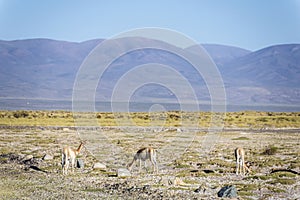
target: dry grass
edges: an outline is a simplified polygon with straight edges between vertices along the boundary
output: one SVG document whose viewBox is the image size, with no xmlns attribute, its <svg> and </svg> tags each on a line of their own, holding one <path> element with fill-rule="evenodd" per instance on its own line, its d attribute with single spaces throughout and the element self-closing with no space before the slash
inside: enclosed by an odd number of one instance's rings
<svg viewBox="0 0 300 200">
<path fill-rule="evenodd" d="M 210 127 L 212 122 L 222 123 L 227 128 L 250 128 L 254 129 L 267 128 L 300 128 L 300 112 L 257 112 L 253 111 L 237 112 L 229 112 L 225 115 L 219 114 L 212 114 L 209 112 L 184 112 L 178 111 L 160 112 L 146 113 L 142 112 L 130 113 L 112 113 L 108 112 L 102 113 L 75 113 L 63 111 L 0 111 L 0 125 L 16 126 L 16 125 L 39 126 L 69 126 L 80 125 L 123 126 L 150 126 L 179 127 L 183 126 L 188 127 L 201 127 L 206 128 Z"/>
</svg>

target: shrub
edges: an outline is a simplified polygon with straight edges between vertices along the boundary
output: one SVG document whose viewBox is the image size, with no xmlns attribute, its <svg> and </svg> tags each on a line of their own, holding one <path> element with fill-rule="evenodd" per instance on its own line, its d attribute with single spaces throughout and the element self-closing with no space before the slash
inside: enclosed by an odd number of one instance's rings
<svg viewBox="0 0 300 200">
<path fill-rule="evenodd" d="M 236 138 L 231 139 L 233 140 L 251 140 L 249 138 L 245 137 L 240 137 Z"/>
<path fill-rule="evenodd" d="M 266 155 L 272 155 L 276 154 L 276 153 L 278 149 L 278 148 L 274 146 L 270 146 L 266 148 L 265 151 L 261 154 Z"/>
<path fill-rule="evenodd" d="M 16 118 L 25 118 L 29 116 L 29 113 L 26 111 L 17 111 L 13 113 L 13 116 Z"/>
</svg>

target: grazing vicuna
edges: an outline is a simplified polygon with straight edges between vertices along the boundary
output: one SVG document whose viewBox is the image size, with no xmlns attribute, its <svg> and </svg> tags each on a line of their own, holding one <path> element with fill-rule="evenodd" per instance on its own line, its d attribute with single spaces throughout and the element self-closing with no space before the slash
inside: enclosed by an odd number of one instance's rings
<svg viewBox="0 0 300 200">
<path fill-rule="evenodd" d="M 236 148 L 234 152 L 236 161 L 236 172 L 237 176 L 239 174 L 245 175 L 245 169 L 250 173 L 251 171 L 247 166 L 245 163 L 245 152 L 243 148 Z"/>
<path fill-rule="evenodd" d="M 156 150 L 151 147 L 146 147 L 138 150 L 136 154 L 135 154 L 133 159 L 131 163 L 128 164 L 128 168 L 130 172 L 132 169 L 132 167 L 135 161 L 139 160 L 139 173 L 141 170 L 141 163 L 143 160 L 146 168 L 146 162 L 148 159 L 152 163 L 154 172 L 158 172 L 158 169 L 156 159 Z"/>
<path fill-rule="evenodd" d="M 77 149 L 74 149 L 68 146 L 63 148 L 62 153 L 62 170 L 64 175 L 67 175 L 69 166 L 71 161 L 71 165 L 72 171 L 74 171 L 75 165 L 76 156 L 78 155 L 83 147 L 84 143 L 82 141 Z"/>
</svg>

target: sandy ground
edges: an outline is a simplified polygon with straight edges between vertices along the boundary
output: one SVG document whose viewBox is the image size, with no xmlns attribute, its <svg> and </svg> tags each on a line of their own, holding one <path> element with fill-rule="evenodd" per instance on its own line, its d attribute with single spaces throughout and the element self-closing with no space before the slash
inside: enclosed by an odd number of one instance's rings
<svg viewBox="0 0 300 200">
<path fill-rule="evenodd" d="M 5 199 L 156 199 L 218 199 L 217 194 L 221 187 L 228 185 L 234 185 L 237 189 L 238 199 L 300 199 L 300 176 L 294 173 L 300 173 L 300 132 L 293 130 L 236 130 L 230 130 L 212 133 L 209 141 L 206 137 L 208 133 L 204 130 L 171 128 L 158 130 L 149 128 L 133 127 L 110 127 L 98 129 L 85 129 L 34 127 L 10 127 L 0 129 L 0 178 L 0 198 Z M 137 165 L 133 170 L 131 177 L 118 177 L 116 172 L 120 168 L 124 168 L 132 159 L 135 152 L 140 148 L 145 146 L 151 146 L 157 149 L 157 157 L 159 173 L 153 173 L 150 162 L 139 174 Z M 87 143 L 78 158 L 84 161 L 84 168 L 64 176 L 61 170 L 61 150 L 63 146 L 69 145 L 75 148 L 79 145 L 81 139 Z M 245 176 L 235 175 L 234 148 L 243 147 L 246 152 L 246 161 L 250 162 L 252 172 Z M 97 170 L 92 167 L 97 161 L 107 166 L 106 170 Z M 272 147 L 276 149 L 273 155 L 268 155 L 265 150 Z M 271 173 L 273 169 L 285 169 L 290 171 Z M 50 156 L 49 160 L 42 159 L 46 154 Z"/>
</svg>

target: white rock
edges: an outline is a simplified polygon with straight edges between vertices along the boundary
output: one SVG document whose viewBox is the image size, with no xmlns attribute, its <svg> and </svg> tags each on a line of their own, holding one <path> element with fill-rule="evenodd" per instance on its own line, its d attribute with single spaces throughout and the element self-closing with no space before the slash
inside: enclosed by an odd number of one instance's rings
<svg viewBox="0 0 300 200">
<path fill-rule="evenodd" d="M 52 160 L 54 157 L 52 155 L 46 154 L 43 156 L 43 160 Z"/>
<path fill-rule="evenodd" d="M 27 161 L 33 159 L 33 155 L 26 155 L 23 159 L 23 161 Z"/>
<path fill-rule="evenodd" d="M 120 177 L 126 177 L 131 176 L 131 174 L 129 170 L 125 168 L 119 168 L 117 172 L 117 176 Z"/>
<path fill-rule="evenodd" d="M 94 163 L 93 168 L 94 169 L 106 170 L 107 167 L 105 167 L 107 166 L 101 163 L 97 162 L 98 163 Z"/>
<path fill-rule="evenodd" d="M 64 132 L 69 131 L 71 130 L 68 128 L 63 128 L 63 130 Z"/>
</svg>

